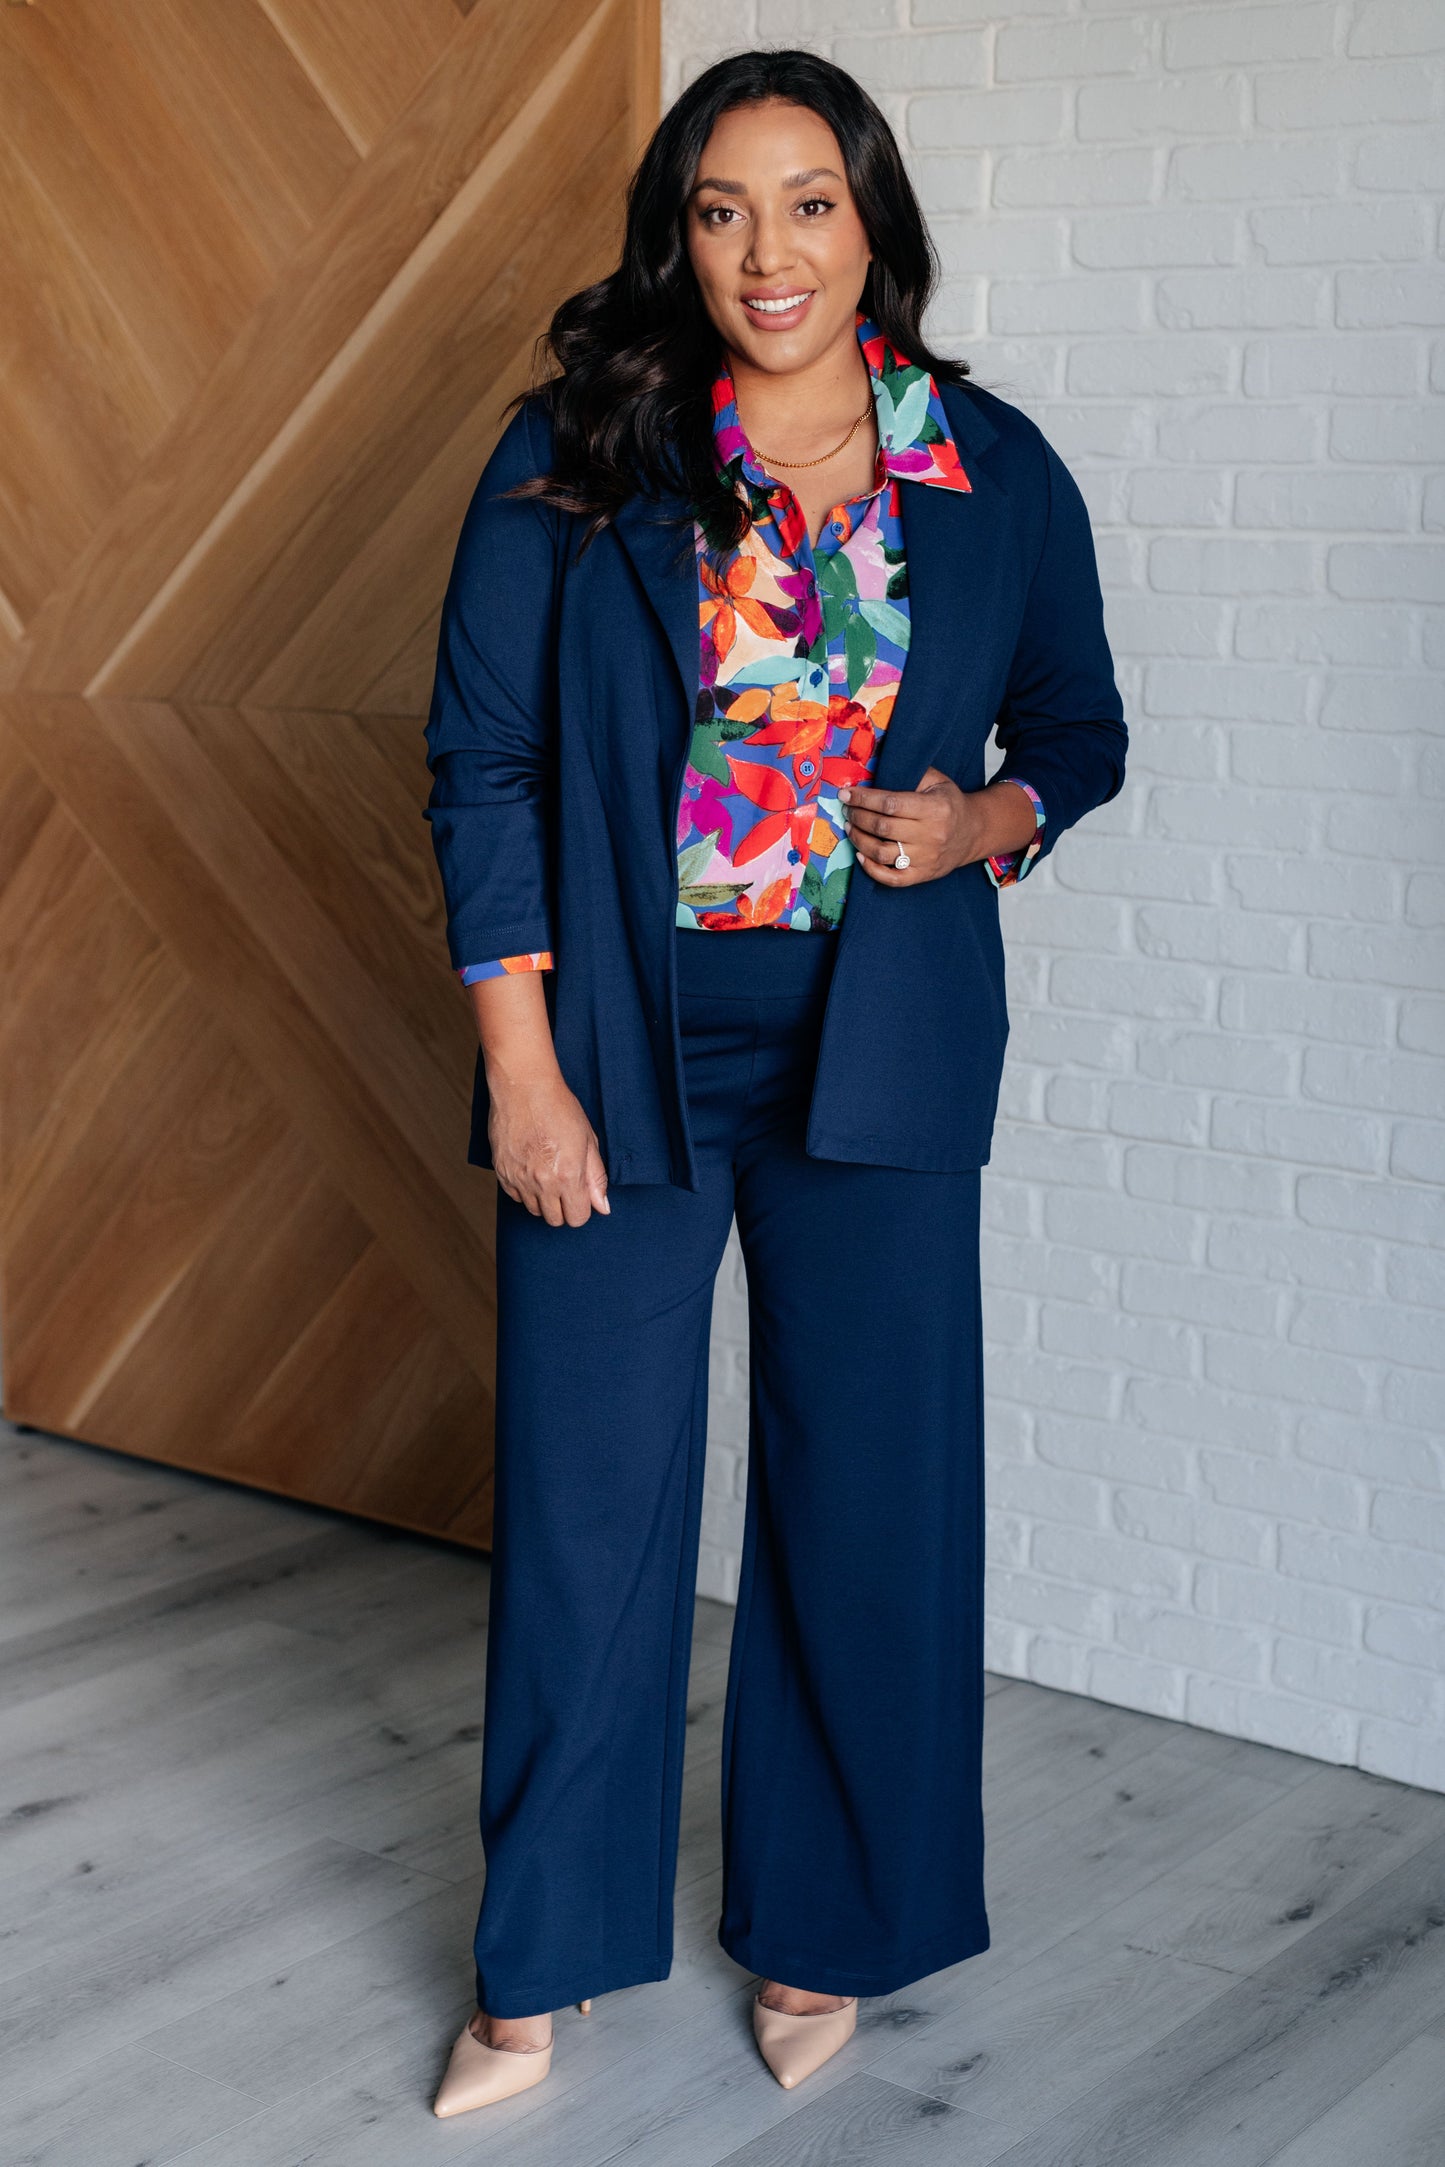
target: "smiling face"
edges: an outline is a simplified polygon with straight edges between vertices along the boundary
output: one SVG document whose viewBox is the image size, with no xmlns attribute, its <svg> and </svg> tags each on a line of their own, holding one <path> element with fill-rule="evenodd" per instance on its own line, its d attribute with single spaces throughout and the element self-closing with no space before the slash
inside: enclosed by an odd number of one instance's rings
<svg viewBox="0 0 1445 2167">
<path fill-rule="evenodd" d="M 809 108 L 771 99 L 731 110 L 719 118 L 704 149 L 687 211 L 688 255 L 710 318 L 731 354 L 768 373 L 787 373 L 807 367 L 852 336 L 870 259 L 869 241 L 846 180 L 842 154 L 830 126 Z"/>
</svg>

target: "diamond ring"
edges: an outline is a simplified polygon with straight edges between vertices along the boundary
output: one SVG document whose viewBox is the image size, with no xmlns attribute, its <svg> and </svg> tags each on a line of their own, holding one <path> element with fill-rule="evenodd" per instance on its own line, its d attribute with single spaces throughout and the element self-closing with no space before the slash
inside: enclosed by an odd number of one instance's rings
<svg viewBox="0 0 1445 2167">
<path fill-rule="evenodd" d="M 900 842 L 893 864 L 896 870 L 907 869 L 911 863 L 911 858 Z"/>
</svg>

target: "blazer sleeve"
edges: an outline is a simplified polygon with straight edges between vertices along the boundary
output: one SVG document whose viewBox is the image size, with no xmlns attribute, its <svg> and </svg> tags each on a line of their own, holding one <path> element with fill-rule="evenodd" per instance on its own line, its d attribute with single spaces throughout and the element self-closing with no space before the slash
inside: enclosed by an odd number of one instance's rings
<svg viewBox="0 0 1445 2167">
<path fill-rule="evenodd" d="M 1037 859 L 1047 855 L 1062 833 L 1086 813 L 1119 793 L 1124 776 L 1127 733 L 1103 620 L 1103 606 L 1092 533 L 1082 495 L 1064 463 L 1044 441 L 1048 505 L 1043 545 L 1035 568 L 995 732 L 1005 759 L 989 780 L 1017 780 L 1034 786 L 1047 808 L 1047 821 L 1037 833 Z"/>
<path fill-rule="evenodd" d="M 547 453 L 536 442 L 546 425 L 529 414 L 530 401 L 512 417 L 482 473 L 463 523 L 442 610 L 434 686 L 425 733 L 432 786 L 426 809 L 447 908 L 447 940 L 452 966 L 460 971 L 482 959 L 536 954 L 553 949 L 550 861 L 551 804 L 556 714 L 555 670 L 559 521 L 552 508 L 501 495 L 518 480 L 546 469 Z"/>
</svg>

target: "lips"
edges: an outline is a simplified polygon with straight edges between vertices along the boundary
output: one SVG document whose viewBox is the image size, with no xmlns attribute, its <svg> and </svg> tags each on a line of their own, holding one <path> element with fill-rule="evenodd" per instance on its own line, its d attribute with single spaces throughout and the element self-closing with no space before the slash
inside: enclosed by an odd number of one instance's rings
<svg viewBox="0 0 1445 2167">
<path fill-rule="evenodd" d="M 772 327 L 788 327 L 797 322 L 813 297 L 814 289 L 795 289 L 772 293 L 760 292 L 742 297 L 742 303 L 753 321 L 761 326 Z"/>
</svg>

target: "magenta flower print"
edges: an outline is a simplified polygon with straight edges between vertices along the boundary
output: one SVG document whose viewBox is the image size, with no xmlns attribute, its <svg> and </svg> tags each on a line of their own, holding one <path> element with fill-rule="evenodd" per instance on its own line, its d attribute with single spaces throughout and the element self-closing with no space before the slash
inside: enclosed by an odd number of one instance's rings
<svg viewBox="0 0 1445 2167">
<path fill-rule="evenodd" d="M 714 776 L 698 777 L 698 785 L 689 798 L 686 792 L 679 819 L 679 842 L 683 841 L 689 832 L 694 831 L 700 836 L 710 834 L 716 837 L 719 848 L 729 857 L 732 853 L 733 817 L 723 787 Z M 691 777 L 697 772 L 689 767 L 687 776 Z"/>
</svg>

